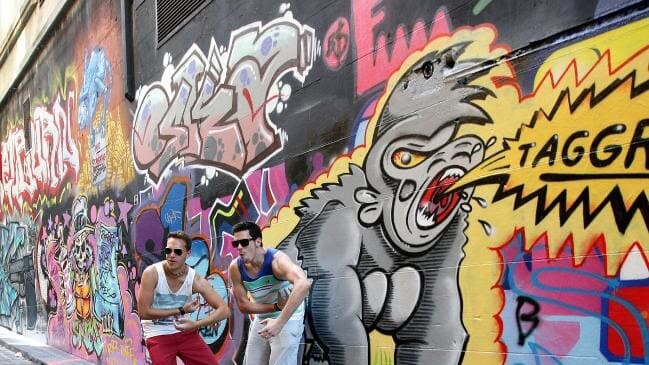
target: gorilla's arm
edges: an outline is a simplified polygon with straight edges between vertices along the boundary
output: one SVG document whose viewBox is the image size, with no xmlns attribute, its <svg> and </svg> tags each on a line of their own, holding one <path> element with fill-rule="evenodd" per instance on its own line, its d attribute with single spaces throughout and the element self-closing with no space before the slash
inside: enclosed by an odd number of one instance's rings
<svg viewBox="0 0 649 365">
<path fill-rule="evenodd" d="M 361 251 L 362 229 L 358 223 L 358 206 L 353 197 L 355 191 L 366 184 L 363 171 L 352 164 L 350 173 L 341 176 L 339 183 L 326 186 L 312 192 L 311 197 L 304 199 L 298 213 L 301 217 L 299 224 L 279 247 L 290 256 L 297 258 L 301 263 L 312 283 L 309 301 L 308 323 L 316 340 L 325 353 L 330 365 L 339 364 L 368 364 L 368 337 L 362 321 L 362 288 L 356 269 Z"/>
</svg>

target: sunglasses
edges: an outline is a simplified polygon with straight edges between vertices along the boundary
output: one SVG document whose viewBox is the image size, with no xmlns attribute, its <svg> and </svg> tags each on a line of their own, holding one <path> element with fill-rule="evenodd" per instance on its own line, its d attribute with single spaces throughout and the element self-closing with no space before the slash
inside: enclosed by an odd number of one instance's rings
<svg viewBox="0 0 649 365">
<path fill-rule="evenodd" d="M 238 248 L 240 244 L 241 247 L 247 247 L 250 243 L 250 242 L 255 240 L 251 238 L 250 238 L 245 238 L 243 239 L 231 241 L 234 248 Z"/>
<path fill-rule="evenodd" d="M 183 254 L 183 250 L 181 249 L 174 249 L 167 247 L 165 249 L 165 253 L 166 255 L 170 255 L 172 252 L 176 254 L 177 256 L 181 256 Z"/>
</svg>

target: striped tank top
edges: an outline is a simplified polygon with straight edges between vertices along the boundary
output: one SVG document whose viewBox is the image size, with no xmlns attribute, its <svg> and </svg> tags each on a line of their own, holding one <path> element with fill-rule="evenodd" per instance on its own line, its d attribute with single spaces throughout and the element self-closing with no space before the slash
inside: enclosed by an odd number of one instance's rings
<svg viewBox="0 0 649 365">
<path fill-rule="evenodd" d="M 277 293 L 282 292 L 284 296 L 294 288 L 290 282 L 276 278 L 272 271 L 272 262 L 277 250 L 268 248 L 265 253 L 263 265 L 257 276 L 253 278 L 248 274 L 240 257 L 237 260 L 237 265 L 242 279 L 243 285 L 256 303 L 267 304 L 273 304 L 277 302 Z M 290 320 L 302 320 L 304 317 L 304 303 L 303 301 L 293 314 Z M 280 310 L 274 312 L 257 314 L 258 319 L 277 318 L 280 314 Z"/>
<path fill-rule="evenodd" d="M 154 290 L 154 295 L 152 308 L 163 309 L 175 309 L 182 306 L 192 298 L 192 289 L 195 272 L 190 266 L 182 286 L 176 292 L 172 292 L 168 284 L 164 271 L 163 262 L 154 263 L 158 277 L 157 284 Z M 173 325 L 173 321 L 181 316 L 177 315 L 169 317 L 152 320 L 142 320 L 143 335 L 146 339 L 158 336 L 171 334 L 179 332 Z"/>
</svg>

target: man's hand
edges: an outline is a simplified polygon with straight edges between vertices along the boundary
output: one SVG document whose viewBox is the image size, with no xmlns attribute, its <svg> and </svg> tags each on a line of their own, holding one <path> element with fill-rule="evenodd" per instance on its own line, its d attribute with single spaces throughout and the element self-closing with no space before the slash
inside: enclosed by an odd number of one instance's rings
<svg viewBox="0 0 649 365">
<path fill-rule="evenodd" d="M 263 320 L 259 323 L 266 326 L 262 330 L 257 333 L 265 338 L 268 338 L 276 336 L 280 333 L 284 325 L 285 324 L 281 322 L 277 319 L 270 318 Z"/>
<path fill-rule="evenodd" d="M 280 309 L 280 310 L 284 308 L 287 302 L 290 295 L 290 290 L 287 290 L 283 291 L 279 291 L 277 294 L 277 305 Z"/>
<path fill-rule="evenodd" d="M 185 317 L 182 317 L 175 320 L 174 321 L 174 327 L 178 330 L 182 332 L 190 331 L 198 329 L 198 323 L 195 321 Z"/>
<path fill-rule="evenodd" d="M 197 296 L 195 299 L 190 302 L 186 303 L 183 305 L 183 309 L 185 312 L 186 313 L 191 313 L 198 309 L 200 306 L 199 299 Z"/>
</svg>

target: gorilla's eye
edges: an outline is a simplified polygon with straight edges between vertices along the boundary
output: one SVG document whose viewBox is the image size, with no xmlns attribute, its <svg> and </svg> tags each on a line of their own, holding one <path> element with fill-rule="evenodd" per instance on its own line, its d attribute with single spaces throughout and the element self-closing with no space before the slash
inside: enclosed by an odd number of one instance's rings
<svg viewBox="0 0 649 365">
<path fill-rule="evenodd" d="M 392 160 L 393 164 L 400 168 L 411 168 L 419 164 L 426 159 L 426 155 L 412 151 L 406 150 L 397 150 L 392 156 Z"/>
<path fill-rule="evenodd" d="M 423 71 L 423 76 L 424 74 L 425 79 L 428 79 L 432 76 L 434 69 L 433 63 L 429 61 L 428 61 L 424 63 L 422 67 Z"/>
</svg>

